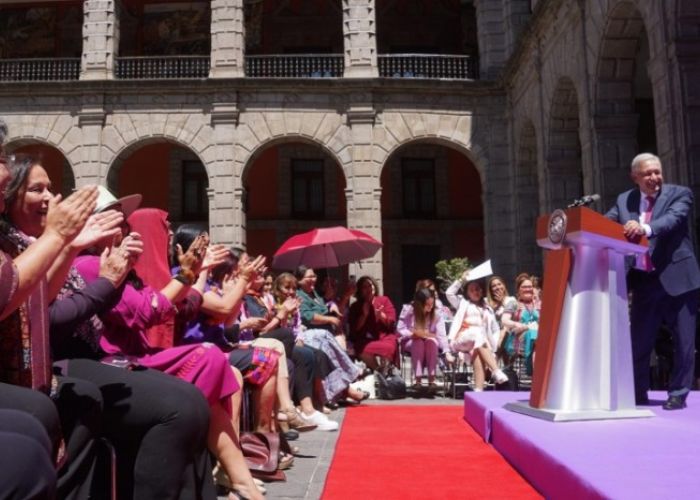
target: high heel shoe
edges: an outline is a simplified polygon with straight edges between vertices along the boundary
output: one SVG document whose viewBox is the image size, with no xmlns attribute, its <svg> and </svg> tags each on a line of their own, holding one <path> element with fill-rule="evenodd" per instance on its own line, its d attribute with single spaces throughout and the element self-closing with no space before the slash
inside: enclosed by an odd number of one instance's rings
<svg viewBox="0 0 700 500">
<path fill-rule="evenodd" d="M 318 426 L 313 424 L 308 423 L 301 419 L 297 412 L 295 408 L 287 408 L 289 409 L 280 410 L 278 414 L 278 420 L 281 422 L 285 422 L 290 428 L 295 430 L 299 432 L 307 432 L 315 429 Z M 280 419 L 280 414 L 284 415 L 285 419 Z"/>
</svg>

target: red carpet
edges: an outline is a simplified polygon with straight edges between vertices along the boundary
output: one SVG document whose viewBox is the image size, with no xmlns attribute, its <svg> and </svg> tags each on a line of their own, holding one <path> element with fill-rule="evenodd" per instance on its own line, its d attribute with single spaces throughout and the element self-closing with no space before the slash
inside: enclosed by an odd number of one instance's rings
<svg viewBox="0 0 700 500">
<path fill-rule="evenodd" d="M 491 447 L 485 443 L 463 420 L 463 408 L 459 406 L 360 406 L 348 409 L 325 486 L 323 499 L 430 499 L 541 498 L 533 488 Z"/>
</svg>

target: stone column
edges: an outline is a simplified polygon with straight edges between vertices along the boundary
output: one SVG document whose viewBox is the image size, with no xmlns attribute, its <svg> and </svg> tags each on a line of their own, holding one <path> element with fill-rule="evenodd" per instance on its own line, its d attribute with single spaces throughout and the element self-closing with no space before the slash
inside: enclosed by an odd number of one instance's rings
<svg viewBox="0 0 700 500">
<path fill-rule="evenodd" d="M 480 77 L 485 80 L 492 80 L 496 78 L 505 64 L 507 56 L 503 0 L 474 0 L 474 5 L 476 10 L 478 34 Z"/>
<path fill-rule="evenodd" d="M 107 185 L 106 177 L 108 166 L 102 159 L 102 134 L 106 116 L 104 108 L 104 94 L 84 94 L 82 98 L 81 106 L 77 114 L 80 134 L 74 133 L 75 148 L 78 154 L 74 165 L 75 184 L 77 188 L 91 184 L 98 184 Z"/>
<path fill-rule="evenodd" d="M 344 60 L 344 77 L 378 77 L 376 28 L 375 5 L 375 0 L 342 0 L 343 18 Z"/>
<path fill-rule="evenodd" d="M 531 16 L 531 8 L 529 0 L 511 0 L 504 3 L 504 16 L 506 27 L 506 51 L 507 57 L 510 57 L 517 47 L 517 43 L 525 27 Z"/>
<path fill-rule="evenodd" d="M 371 102 L 371 95 L 361 95 L 350 98 L 352 103 L 347 111 L 347 120 L 352 139 L 352 165 L 349 172 L 346 192 L 347 204 L 347 227 L 354 229 L 358 229 L 365 232 L 380 241 L 382 237 L 381 190 L 380 178 L 381 166 L 373 160 L 373 131 L 376 112 Z M 349 274 L 353 274 L 358 277 L 367 274 L 376 279 L 383 294 L 383 276 L 382 251 L 380 250 L 375 256 L 362 262 L 362 268 L 356 263 L 349 265 Z"/>
<path fill-rule="evenodd" d="M 235 166 L 234 146 L 239 117 L 238 103 L 235 94 L 219 93 L 214 96 L 211 115 L 212 140 L 215 145 L 215 155 L 213 161 L 208 162 L 207 169 L 209 176 L 209 221 L 212 241 L 230 245 L 245 246 L 245 215 L 243 211 L 244 201 L 244 191 L 241 175 Z"/>
<path fill-rule="evenodd" d="M 211 0 L 211 59 L 210 78 L 236 78 L 245 76 L 244 61 L 244 50 L 245 40 L 243 0 Z"/>
<path fill-rule="evenodd" d="M 119 41 L 119 25 L 116 0 L 84 0 L 83 5 L 84 16 L 83 31 L 83 44 L 80 80 L 102 80 L 114 78 L 115 62 L 118 53 Z"/>
</svg>

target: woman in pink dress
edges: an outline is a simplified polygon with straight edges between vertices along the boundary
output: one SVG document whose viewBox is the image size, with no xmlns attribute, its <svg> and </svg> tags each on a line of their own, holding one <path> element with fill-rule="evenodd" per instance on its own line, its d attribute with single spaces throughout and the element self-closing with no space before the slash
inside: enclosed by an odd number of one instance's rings
<svg viewBox="0 0 700 500">
<path fill-rule="evenodd" d="M 356 301 L 349 309 L 349 337 L 354 347 L 355 353 L 371 370 L 380 368 L 376 358 L 377 357 L 398 367 L 398 336 L 395 332 L 396 314 L 394 307 L 388 297 L 377 295 L 378 288 L 376 283 L 370 276 L 363 276 L 357 281 Z"/>
<path fill-rule="evenodd" d="M 149 328 L 166 322 L 176 314 L 175 304 L 184 299 L 200 271 L 209 238 L 203 236 L 196 239 L 180 260 L 181 272 L 158 289 L 143 283 L 137 274 L 128 279 L 120 301 L 108 312 L 100 316 L 105 326 L 99 346 L 108 354 L 127 357 L 138 364 L 165 372 L 192 383 L 200 389 L 209 402 L 211 415 L 208 438 L 209 449 L 216 455 L 232 482 L 235 490 L 250 498 L 263 499 L 262 495 L 255 484 L 244 460 L 234 423 L 240 410 L 241 375 L 233 371 L 221 350 L 213 344 L 204 343 L 180 346 L 164 349 L 150 346 L 146 332 Z M 143 254 L 139 258 L 139 264 L 148 268 L 168 269 L 169 225 L 166 212 L 156 209 L 139 209 L 128 218 L 129 224 L 146 235 Z M 88 284 L 98 278 L 99 256 L 82 256 L 75 260 L 75 266 Z M 126 237 L 140 237 L 137 232 Z"/>
</svg>

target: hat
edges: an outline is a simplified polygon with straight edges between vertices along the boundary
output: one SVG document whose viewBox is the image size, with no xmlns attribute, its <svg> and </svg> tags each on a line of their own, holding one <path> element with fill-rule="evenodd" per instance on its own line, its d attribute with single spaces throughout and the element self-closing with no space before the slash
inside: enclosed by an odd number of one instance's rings
<svg viewBox="0 0 700 500">
<path fill-rule="evenodd" d="M 122 212 L 126 218 L 127 217 L 138 208 L 142 200 L 142 194 L 136 194 L 128 195 L 118 199 L 104 186 L 98 185 L 98 197 L 94 213 L 102 212 L 111 209 L 116 209 Z"/>
</svg>

